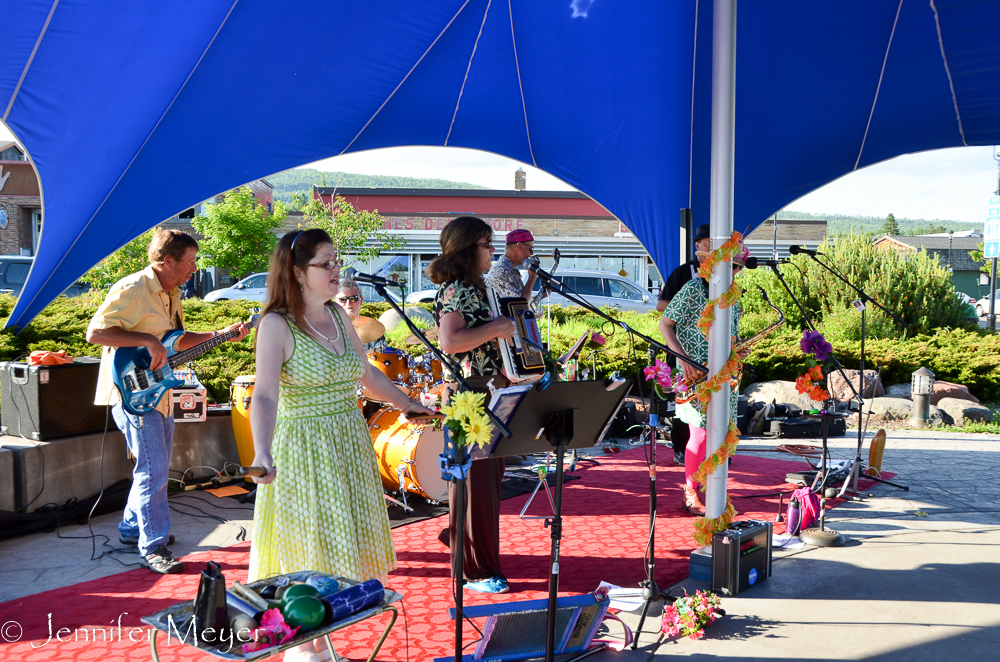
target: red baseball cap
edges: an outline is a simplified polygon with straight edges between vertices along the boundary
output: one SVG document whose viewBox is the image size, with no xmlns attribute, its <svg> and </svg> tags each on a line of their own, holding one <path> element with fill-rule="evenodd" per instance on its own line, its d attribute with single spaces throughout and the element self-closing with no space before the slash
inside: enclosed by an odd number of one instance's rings
<svg viewBox="0 0 1000 662">
<path fill-rule="evenodd" d="M 510 244 L 534 241 L 533 233 L 526 229 L 515 229 L 515 230 L 508 232 L 506 236 L 506 244 Z"/>
</svg>

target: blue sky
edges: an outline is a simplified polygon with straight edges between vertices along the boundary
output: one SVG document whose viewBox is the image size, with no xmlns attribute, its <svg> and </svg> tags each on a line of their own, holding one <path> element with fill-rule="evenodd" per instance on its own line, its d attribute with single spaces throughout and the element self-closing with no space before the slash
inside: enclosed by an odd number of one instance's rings
<svg viewBox="0 0 1000 662">
<path fill-rule="evenodd" d="M 849 174 L 789 204 L 785 209 L 793 211 L 885 217 L 889 212 L 900 218 L 953 220 L 980 223 L 985 221 L 988 199 L 998 184 L 998 163 L 994 158 L 994 147 L 965 147 L 905 155 Z M 447 179 L 476 184 L 496 189 L 513 189 L 514 170 L 521 166 L 527 173 L 527 185 L 530 190 L 572 190 L 568 185 L 540 170 L 500 156 L 468 149 L 433 147 L 402 147 L 377 150 L 332 158 L 303 166 L 327 170 L 365 174 Z M 13 139 L 10 132 L 0 123 L 0 141 Z"/>
</svg>

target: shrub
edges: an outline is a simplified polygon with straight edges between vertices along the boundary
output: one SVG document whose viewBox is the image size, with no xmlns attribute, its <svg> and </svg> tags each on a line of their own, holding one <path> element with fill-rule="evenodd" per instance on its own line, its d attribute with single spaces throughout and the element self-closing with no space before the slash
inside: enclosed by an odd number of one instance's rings
<svg viewBox="0 0 1000 662">
<path fill-rule="evenodd" d="M 894 311 L 910 325 L 909 335 L 927 333 L 939 328 L 966 328 L 970 326 L 964 306 L 955 295 L 950 272 L 922 249 L 916 253 L 905 253 L 877 248 L 863 235 L 851 234 L 835 238 L 835 243 L 827 238 L 821 247 L 827 261 L 848 280 L 867 292 L 872 298 Z M 858 323 L 851 319 L 852 301 L 858 297 L 855 291 L 807 256 L 792 256 L 790 263 L 779 268 L 784 278 L 817 326 L 833 315 L 848 314 L 845 318 L 832 322 L 831 331 L 848 337 L 861 336 L 852 328 Z M 767 309 L 757 287 L 761 286 L 786 316 L 786 325 L 800 330 L 806 328 L 801 313 L 771 270 L 759 269 L 742 273 L 737 277 L 745 293 L 741 303 L 746 313 L 758 313 Z M 880 337 L 902 337 L 905 330 L 883 319 L 873 304 L 869 304 L 867 318 L 872 319 L 874 335 Z"/>
</svg>

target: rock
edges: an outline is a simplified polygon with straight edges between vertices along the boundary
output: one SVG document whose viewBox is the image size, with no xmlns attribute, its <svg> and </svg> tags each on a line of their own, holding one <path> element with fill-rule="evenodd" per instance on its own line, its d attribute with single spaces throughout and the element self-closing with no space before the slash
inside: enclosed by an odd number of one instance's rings
<svg viewBox="0 0 1000 662">
<path fill-rule="evenodd" d="M 842 374 L 835 370 L 828 374 L 828 389 L 832 398 L 841 401 L 851 399 L 855 395 L 844 376 L 845 374 L 857 390 L 860 386 L 859 370 L 845 369 Z M 874 397 L 883 397 L 885 393 L 881 380 L 877 372 L 873 370 L 865 370 L 864 379 L 864 388 L 861 394 L 863 399 L 868 399 Z"/>
<path fill-rule="evenodd" d="M 870 411 L 873 420 L 905 420 L 910 418 L 912 402 L 898 398 L 884 397 L 877 397 L 866 401 L 863 412 L 866 417 Z"/>
<path fill-rule="evenodd" d="M 911 399 L 911 384 L 907 383 L 903 384 L 894 384 L 885 388 L 885 397 Z"/>
<path fill-rule="evenodd" d="M 928 426 L 947 425 L 953 425 L 953 418 L 946 412 L 933 405 L 929 407 Z"/>
<path fill-rule="evenodd" d="M 992 411 L 986 407 L 976 404 L 964 399 L 956 398 L 943 398 L 937 402 L 936 407 L 947 414 L 953 421 L 952 425 L 961 426 L 969 422 L 991 422 L 993 419 Z"/>
<path fill-rule="evenodd" d="M 935 381 L 934 386 L 934 392 L 931 397 L 931 404 L 936 405 L 942 398 L 954 398 L 963 399 L 978 404 L 980 400 L 972 395 L 967 387 L 963 385 L 951 383 L 944 381 Z"/>
<path fill-rule="evenodd" d="M 774 401 L 778 404 L 793 404 L 806 411 L 813 409 L 818 405 L 806 395 L 796 391 L 795 383 L 790 381 L 775 381 L 752 383 L 741 394 L 748 396 L 748 403 L 762 402 L 767 403 Z"/>
<path fill-rule="evenodd" d="M 385 326 L 386 331 L 391 331 L 402 323 L 402 318 L 394 309 L 388 309 L 379 317 L 379 321 Z M 418 318 L 427 322 L 431 327 L 435 327 L 433 316 L 426 310 L 422 308 L 409 306 L 405 309 L 408 317 L 412 319 Z"/>
</svg>

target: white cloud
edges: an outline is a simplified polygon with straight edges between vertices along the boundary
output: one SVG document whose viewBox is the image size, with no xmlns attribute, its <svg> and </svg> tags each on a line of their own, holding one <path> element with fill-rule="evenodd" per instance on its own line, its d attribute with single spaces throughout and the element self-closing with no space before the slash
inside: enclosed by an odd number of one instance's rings
<svg viewBox="0 0 1000 662">
<path fill-rule="evenodd" d="M 380 149 L 348 154 L 319 161 L 303 166 L 325 171 L 336 171 L 372 175 L 388 175 L 421 178 L 435 178 L 475 184 L 498 190 L 512 190 L 514 186 L 514 174 L 518 167 L 526 171 L 527 190 L 575 190 L 559 179 L 527 164 L 494 154 L 471 149 L 421 146 L 410 146 Z"/>
<path fill-rule="evenodd" d="M 899 218 L 952 220 L 981 223 L 985 222 L 988 200 L 998 186 L 998 163 L 993 157 L 993 147 L 961 147 L 904 155 L 849 174 L 789 204 L 785 210 L 818 213 L 834 213 L 882 217 L 890 213 Z"/>
</svg>

